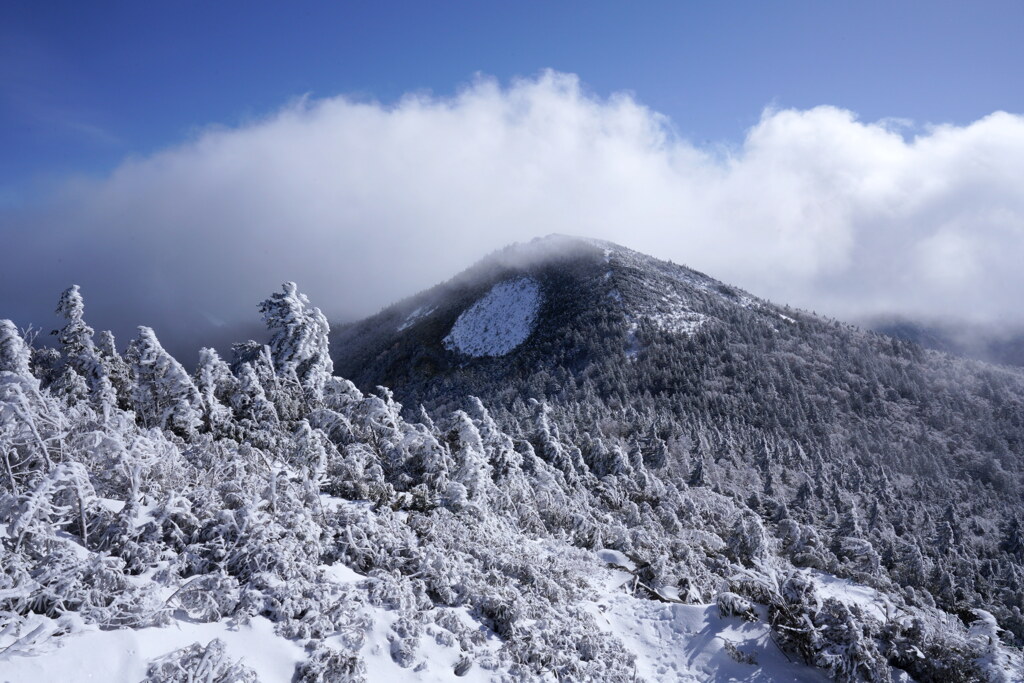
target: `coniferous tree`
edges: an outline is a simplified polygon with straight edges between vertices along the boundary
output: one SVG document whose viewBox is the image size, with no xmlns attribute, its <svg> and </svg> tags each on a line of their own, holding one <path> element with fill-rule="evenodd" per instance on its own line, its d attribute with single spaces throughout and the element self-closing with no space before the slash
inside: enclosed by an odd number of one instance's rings
<svg viewBox="0 0 1024 683">
<path fill-rule="evenodd" d="M 84 302 L 77 284 L 62 292 L 56 311 L 68 321 L 59 332 L 58 339 L 61 345 L 66 365 L 84 380 L 90 395 L 103 414 L 107 415 L 117 401 L 113 384 L 108 375 L 107 370 L 93 341 L 94 331 L 84 322 Z M 70 386 L 75 385 L 74 381 L 69 380 L 65 382 Z"/>
<path fill-rule="evenodd" d="M 31 377 L 31 360 L 32 356 L 30 347 L 26 344 L 13 322 L 3 318 L 0 322 L 0 372 L 10 372 L 25 378 Z"/>
<path fill-rule="evenodd" d="M 232 415 L 229 404 L 238 388 L 238 381 L 232 374 L 227 363 L 222 360 L 216 350 L 211 348 L 201 348 L 199 356 L 199 361 L 194 374 L 196 387 L 202 402 L 202 417 L 204 430 L 218 434 L 229 434 Z"/>
<path fill-rule="evenodd" d="M 168 429 L 181 436 L 188 436 L 197 431 L 202 423 L 202 398 L 189 376 L 180 363 L 165 351 L 151 328 L 140 325 L 138 338 L 130 344 L 128 356 L 134 376 L 134 384 L 132 392 L 133 403 L 138 417 L 145 426 Z"/>
<path fill-rule="evenodd" d="M 279 376 L 288 377 L 293 374 L 308 399 L 317 402 L 323 399 L 324 386 L 333 373 L 333 363 L 329 351 L 329 326 L 325 317 L 318 308 L 310 307 L 308 297 L 298 292 L 295 282 L 288 282 L 283 285 L 283 292 L 275 293 L 260 304 L 259 308 L 266 324 L 273 334 L 270 344 L 275 368 Z"/>
<path fill-rule="evenodd" d="M 117 350 L 115 338 L 112 332 L 106 330 L 101 332 L 97 347 L 100 360 L 112 385 L 118 400 L 118 407 L 127 410 L 131 408 L 131 389 L 132 385 L 131 368 Z"/>
</svg>

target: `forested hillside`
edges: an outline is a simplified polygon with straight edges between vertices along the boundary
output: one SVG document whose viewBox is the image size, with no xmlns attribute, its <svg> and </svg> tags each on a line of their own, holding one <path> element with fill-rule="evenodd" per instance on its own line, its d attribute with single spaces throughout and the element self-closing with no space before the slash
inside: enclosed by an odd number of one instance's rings
<svg viewBox="0 0 1024 683">
<path fill-rule="evenodd" d="M 528 423 L 532 400 L 540 399 L 586 469 L 600 476 L 637 457 L 666 480 L 711 489 L 745 506 L 779 534 L 783 550 L 796 564 L 824 569 L 902 593 L 913 604 L 936 605 L 963 618 L 979 607 L 993 611 L 1018 645 L 1024 635 L 1020 498 L 1024 467 L 1024 376 L 1018 371 L 955 358 L 909 343 L 765 302 L 693 271 L 609 244 L 555 237 L 501 251 L 460 276 L 338 333 L 334 347 L 339 367 L 362 387 L 388 380 L 403 403 L 450 409 L 466 393 L 485 398 L 503 428 Z M 499 281 L 528 276 L 542 284 L 545 298 L 531 339 L 511 353 L 495 357 L 451 353 L 439 337 L 468 304 Z M 396 335 L 392 323 L 411 308 L 433 311 Z M 813 529 L 813 543 L 795 529 Z"/>
<path fill-rule="evenodd" d="M 37 348 L 9 321 L 0 322 L 0 673 L 15 680 L 67 680 L 91 664 L 113 680 L 181 681 L 541 680 L 1016 680 L 1020 671 L 1022 535 L 1019 516 L 1022 380 L 1018 374 L 921 352 L 920 348 L 775 307 L 684 269 L 607 245 L 559 242 L 510 251 L 339 336 L 354 354 L 341 364 L 363 387 L 334 375 L 326 318 L 290 283 L 259 305 L 272 342 L 238 344 L 229 363 L 207 348 L 190 375 L 145 326 L 122 354 L 110 334 L 93 334 L 77 286 L 60 296 L 59 350 Z M 397 391 L 371 386 L 375 371 Z"/>
</svg>

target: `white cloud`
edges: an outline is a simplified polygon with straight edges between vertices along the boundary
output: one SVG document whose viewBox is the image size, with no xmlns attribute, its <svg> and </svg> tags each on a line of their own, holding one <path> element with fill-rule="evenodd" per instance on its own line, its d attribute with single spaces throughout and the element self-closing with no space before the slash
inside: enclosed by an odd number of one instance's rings
<svg viewBox="0 0 1024 683">
<path fill-rule="evenodd" d="M 52 300 L 72 280 L 80 283 L 95 314 L 165 327 L 187 318 L 256 319 L 255 303 L 285 280 L 296 280 L 319 306 L 334 314 L 362 315 L 448 277 L 486 253 L 509 242 L 555 232 L 601 237 L 694 267 L 760 295 L 848 318 L 885 312 L 984 320 L 1024 317 L 1017 297 L 1024 283 L 1024 117 L 999 112 L 966 126 L 935 126 L 912 135 L 906 121 L 860 122 L 853 113 L 824 105 L 807 111 L 767 109 L 739 146 L 727 150 L 698 148 L 673 134 L 670 121 L 624 94 L 603 99 L 590 95 L 572 75 L 549 73 L 503 86 L 482 77 L 450 99 L 417 94 L 389 106 L 342 97 L 300 100 L 265 119 L 237 128 L 214 128 L 154 156 L 126 161 L 107 178 L 71 183 L 43 210 L 4 215 L 8 242 L 23 256 L 0 279 L 6 306 Z"/>
</svg>

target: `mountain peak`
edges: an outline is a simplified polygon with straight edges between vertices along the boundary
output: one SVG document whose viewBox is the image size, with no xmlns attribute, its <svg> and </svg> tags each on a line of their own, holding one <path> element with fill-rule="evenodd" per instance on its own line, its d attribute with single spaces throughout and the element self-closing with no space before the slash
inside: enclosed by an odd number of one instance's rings
<svg viewBox="0 0 1024 683">
<path fill-rule="evenodd" d="M 391 306 L 362 322 L 338 327 L 331 343 L 339 372 L 367 389 L 383 383 L 401 389 L 437 376 L 482 371 L 490 375 L 537 366 L 553 356 L 573 358 L 572 365 L 581 367 L 607 355 L 628 363 L 636 360 L 656 336 L 682 341 L 699 332 L 725 328 L 737 315 L 770 327 L 793 324 L 795 315 L 689 268 L 649 256 L 611 242 L 556 233 L 527 242 L 512 244 L 491 254 L 448 281 Z M 579 336 L 600 329 L 601 347 L 595 346 L 596 338 L 580 340 Z"/>
</svg>

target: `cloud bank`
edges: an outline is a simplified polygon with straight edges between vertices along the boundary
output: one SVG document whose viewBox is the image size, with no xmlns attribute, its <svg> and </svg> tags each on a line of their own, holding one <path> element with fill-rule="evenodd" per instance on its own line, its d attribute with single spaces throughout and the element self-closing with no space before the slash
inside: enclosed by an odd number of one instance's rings
<svg viewBox="0 0 1024 683">
<path fill-rule="evenodd" d="M 506 85 L 481 77 L 450 98 L 414 93 L 391 105 L 348 98 L 302 99 L 263 119 L 232 128 L 214 127 L 153 156 L 125 161 L 106 178 L 70 181 L 42 205 L 1 212 L 5 259 L 0 279 L 0 317 L 46 325 L 60 291 L 73 281 L 83 286 L 90 323 L 126 334 L 137 324 L 153 325 L 164 338 L 204 341 L 218 325 L 258 321 L 255 304 L 286 280 L 294 281 L 333 317 L 358 317 L 441 281 L 497 247 L 554 232 L 603 238 L 693 267 L 765 297 L 849 319 L 888 314 L 1024 324 L 1024 117 L 1000 112 L 965 126 L 940 125 L 910 131 L 903 122 L 860 122 L 854 113 L 825 105 L 808 110 L 766 110 L 737 146 L 700 147 L 674 134 L 671 121 L 624 93 L 602 98 L 588 93 L 575 76 L 552 72 Z"/>
</svg>

